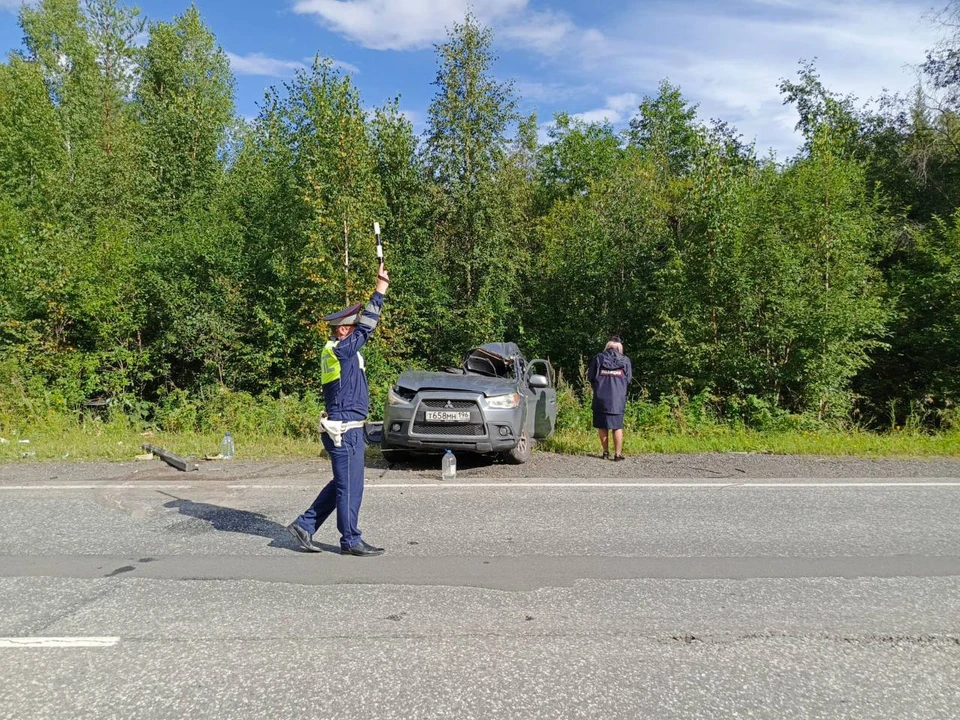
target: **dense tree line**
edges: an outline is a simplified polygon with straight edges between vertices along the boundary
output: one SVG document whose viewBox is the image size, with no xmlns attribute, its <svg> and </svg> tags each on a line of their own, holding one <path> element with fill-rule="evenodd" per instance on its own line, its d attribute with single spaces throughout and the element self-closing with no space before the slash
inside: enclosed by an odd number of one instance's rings
<svg viewBox="0 0 960 720">
<path fill-rule="evenodd" d="M 746 418 L 760 410 L 879 423 L 912 411 L 935 421 L 948 418 L 960 392 L 960 36 L 947 34 L 922 67 L 922 81 L 910 98 L 888 97 L 872 108 L 831 92 L 808 63 L 779 89 L 797 110 L 805 145 L 791 160 L 763 157 L 721 120 L 705 126 L 679 89 L 664 80 L 656 95 L 644 99 L 625 132 L 558 114 L 546 143 L 538 142 L 538 118 L 518 116 L 513 86 L 494 79 L 490 32 L 468 16 L 437 49 L 436 91 L 425 136 L 417 137 L 395 101 L 369 113 L 350 77 L 322 59 L 266 94 L 254 121 L 237 118 L 229 62 L 194 6 L 170 22 L 148 22 L 118 0 L 45 0 L 20 12 L 25 43 L 0 66 L 0 422 L 45 412 L 76 412 L 93 398 L 112 398 L 123 410 L 143 416 L 216 388 L 273 396 L 316 392 L 324 312 L 365 298 L 376 272 L 370 228 L 376 219 L 382 225 L 394 284 L 384 326 L 369 352 L 373 381 L 381 389 L 402 367 L 449 365 L 474 343 L 514 339 L 532 355 L 549 357 L 575 387 L 584 361 L 611 333 L 623 336 L 639 379 L 635 392 L 657 399 L 706 398 L 719 415 Z M 960 11 L 954 1 L 941 16 L 948 30 Z"/>
</svg>

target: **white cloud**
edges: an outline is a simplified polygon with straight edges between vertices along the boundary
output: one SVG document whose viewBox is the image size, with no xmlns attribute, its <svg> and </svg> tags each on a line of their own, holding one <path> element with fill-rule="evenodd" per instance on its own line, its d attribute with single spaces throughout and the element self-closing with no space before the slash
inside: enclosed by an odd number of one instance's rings
<svg viewBox="0 0 960 720">
<path fill-rule="evenodd" d="M 538 144 L 545 145 L 550 143 L 552 139 L 550 133 L 556 127 L 556 123 L 552 121 L 547 122 L 538 123 L 537 134 Z"/>
<path fill-rule="evenodd" d="M 636 1 L 624 5 L 615 17 L 604 18 L 601 27 L 570 30 L 563 36 L 561 48 L 552 50 L 562 59 L 556 68 L 578 84 L 594 79 L 593 97 L 608 98 L 615 93 L 651 94 L 664 77 L 681 87 L 685 97 L 699 105 L 702 118 L 718 117 L 738 126 L 748 140 L 756 138 L 761 152 L 772 145 L 781 156 L 792 154 L 798 145 L 793 110 L 783 107 L 778 88 L 779 79 L 795 77 L 799 59 L 814 60 L 826 87 L 840 94 L 854 94 L 862 100 L 878 96 L 885 89 L 896 91 L 910 89 L 916 77 L 908 65 L 923 62 L 925 50 L 936 41 L 936 29 L 923 21 L 927 0 L 729 0 L 725 2 L 648 3 Z M 606 118 L 615 124 L 629 117 L 606 99 L 603 107 L 588 109 L 576 115 L 588 121 Z"/>
<path fill-rule="evenodd" d="M 423 48 L 445 39 L 447 28 L 462 20 L 471 10 L 483 24 L 493 25 L 502 18 L 525 8 L 528 0 L 489 0 L 472 7 L 470 0 L 295 0 L 293 7 L 294 12 L 314 16 L 325 26 L 368 48 L 383 50 L 399 50 Z"/>
<path fill-rule="evenodd" d="M 239 75 L 245 75 L 275 77 L 285 77 L 291 75 L 296 71 L 307 67 L 304 63 L 297 61 L 282 60 L 268 57 L 261 53 L 251 53 L 244 56 L 237 55 L 231 52 L 226 52 L 227 56 L 230 62 L 233 72 Z"/>
<path fill-rule="evenodd" d="M 584 96 L 594 89 L 588 85 L 576 85 L 567 83 L 551 81 L 546 82 L 534 80 L 516 80 L 513 87 L 519 97 L 528 102 L 541 103 L 561 103 L 565 104 L 572 99 Z"/>
<path fill-rule="evenodd" d="M 242 56 L 227 51 L 227 56 L 230 62 L 233 72 L 238 75 L 261 76 L 282 78 L 291 76 L 298 70 L 307 69 L 312 63 L 314 58 L 306 58 L 302 61 L 286 60 L 268 57 L 261 53 L 252 53 Z M 361 71 L 351 63 L 331 59 L 333 67 L 357 74 Z"/>
<path fill-rule="evenodd" d="M 624 93 L 617 95 L 606 98 L 604 107 L 573 114 L 573 117 L 586 123 L 606 122 L 616 125 L 628 120 L 638 108 L 640 100 L 640 96 L 634 93 Z"/>
<path fill-rule="evenodd" d="M 23 5 L 36 5 L 39 0 L 0 0 L 0 10 L 8 10 L 12 12 L 18 12 Z"/>
<path fill-rule="evenodd" d="M 902 91 L 911 88 L 916 77 L 907 64 L 919 64 L 937 39 L 936 29 L 923 19 L 933 0 L 686 0 L 682 3 L 623 0 L 618 3 L 597 3 L 590 15 L 592 26 L 578 26 L 567 12 L 543 9 L 547 0 L 401 0 L 292 0 L 295 13 L 313 16 L 326 27 L 366 47 L 383 50 L 420 49 L 445 39 L 447 29 L 473 10 L 480 22 L 493 27 L 498 44 L 511 51 L 532 52 L 536 61 L 524 68 L 515 89 L 526 102 L 553 110 L 565 109 L 584 121 L 626 122 L 635 112 L 641 96 L 656 93 L 658 82 L 665 78 L 680 86 L 686 99 L 699 104 L 702 119 L 717 117 L 737 126 L 748 140 L 756 139 L 761 151 L 773 146 L 781 156 L 793 153 L 800 141 L 793 129 L 793 109 L 783 107 L 777 84 L 783 78 L 795 78 L 799 59 L 814 60 L 826 87 L 840 94 L 854 94 L 863 100 L 877 96 L 884 90 Z M 616 103 L 619 96 L 632 98 L 629 107 Z"/>
<path fill-rule="evenodd" d="M 497 35 L 522 47 L 531 48 L 543 54 L 552 55 L 560 51 L 565 41 L 572 33 L 576 32 L 576 26 L 567 15 L 555 12 L 530 12 L 521 14 L 516 19 L 509 21 Z"/>
</svg>

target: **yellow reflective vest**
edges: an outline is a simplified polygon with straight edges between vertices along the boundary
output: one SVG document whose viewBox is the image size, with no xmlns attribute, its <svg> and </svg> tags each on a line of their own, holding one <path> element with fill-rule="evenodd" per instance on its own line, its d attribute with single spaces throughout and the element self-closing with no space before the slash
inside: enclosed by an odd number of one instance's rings
<svg viewBox="0 0 960 720">
<path fill-rule="evenodd" d="M 334 350 L 340 341 L 330 340 L 326 343 L 321 355 L 321 381 L 323 385 L 339 380 L 341 377 L 341 366 L 340 361 L 335 355 Z M 365 362 L 361 353 L 357 352 L 358 363 L 361 371 L 365 371 Z"/>
</svg>

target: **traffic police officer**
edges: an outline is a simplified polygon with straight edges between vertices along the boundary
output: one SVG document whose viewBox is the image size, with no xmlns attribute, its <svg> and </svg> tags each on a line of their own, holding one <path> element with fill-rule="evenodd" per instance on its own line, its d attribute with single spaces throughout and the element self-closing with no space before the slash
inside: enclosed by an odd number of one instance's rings
<svg viewBox="0 0 960 720">
<path fill-rule="evenodd" d="M 378 323 L 390 277 L 382 265 L 375 290 L 365 308 L 358 304 L 324 317 L 332 329 L 332 338 L 327 342 L 321 355 L 322 385 L 326 411 L 320 416 L 321 441 L 332 462 L 333 480 L 324 487 L 310 507 L 287 528 L 303 549 L 310 552 L 322 552 L 321 548 L 313 543 L 312 536 L 335 509 L 340 535 L 341 555 L 372 556 L 383 554 L 384 550 L 366 543 L 361 537 L 358 520 L 364 485 L 364 465 L 365 443 L 363 426 L 368 412 L 369 394 L 363 358 L 359 351 L 372 334 Z"/>
</svg>

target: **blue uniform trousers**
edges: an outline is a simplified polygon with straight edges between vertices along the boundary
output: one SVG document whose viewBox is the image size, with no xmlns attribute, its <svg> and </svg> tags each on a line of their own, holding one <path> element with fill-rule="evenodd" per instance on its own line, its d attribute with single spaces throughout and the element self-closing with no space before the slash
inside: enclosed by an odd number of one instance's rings
<svg viewBox="0 0 960 720">
<path fill-rule="evenodd" d="M 365 438 L 363 428 L 348 430 L 342 437 L 341 447 L 337 448 L 325 433 L 321 434 L 321 440 L 332 462 L 334 478 L 321 491 L 308 510 L 297 518 L 296 523 L 312 536 L 334 510 L 336 510 L 337 526 L 341 534 L 341 548 L 354 547 L 361 539 L 361 532 L 358 526 L 358 518 L 364 487 Z"/>
</svg>

